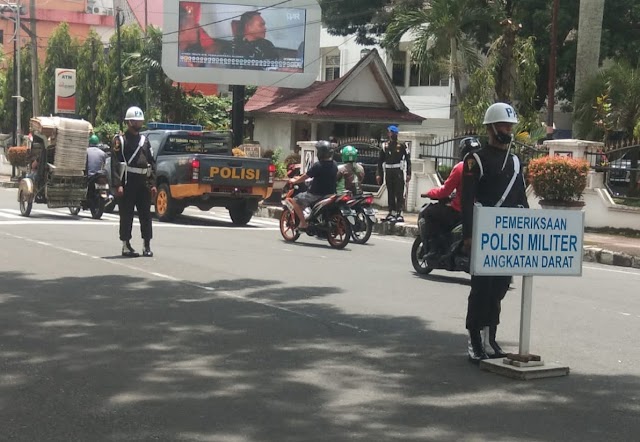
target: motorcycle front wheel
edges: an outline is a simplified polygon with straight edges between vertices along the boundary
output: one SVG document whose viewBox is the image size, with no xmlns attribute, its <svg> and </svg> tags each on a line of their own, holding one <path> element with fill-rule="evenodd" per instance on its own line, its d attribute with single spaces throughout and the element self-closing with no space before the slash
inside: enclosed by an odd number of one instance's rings
<svg viewBox="0 0 640 442">
<path fill-rule="evenodd" d="M 288 242 L 293 242 L 297 240 L 300 236 L 300 232 L 297 228 L 296 218 L 294 213 L 293 213 L 288 209 L 284 209 L 281 215 L 279 224 L 280 228 L 280 232 L 284 240 Z"/>
<path fill-rule="evenodd" d="M 372 234 L 373 226 L 373 222 L 368 218 L 364 212 L 359 211 L 357 213 L 355 226 L 352 229 L 352 239 L 354 243 L 359 244 L 365 244 L 370 238 Z"/>
<path fill-rule="evenodd" d="M 417 236 L 415 239 L 411 249 L 411 260 L 414 270 L 418 273 L 424 275 L 429 274 L 434 268 L 428 266 L 425 258 L 428 251 L 423 249 L 423 242 L 420 236 Z"/>
<path fill-rule="evenodd" d="M 330 217 L 329 222 L 330 229 L 328 233 L 328 241 L 331 246 L 336 249 L 343 249 L 349 243 L 351 236 L 351 228 L 348 222 L 343 215 L 339 213 L 335 213 Z"/>
</svg>

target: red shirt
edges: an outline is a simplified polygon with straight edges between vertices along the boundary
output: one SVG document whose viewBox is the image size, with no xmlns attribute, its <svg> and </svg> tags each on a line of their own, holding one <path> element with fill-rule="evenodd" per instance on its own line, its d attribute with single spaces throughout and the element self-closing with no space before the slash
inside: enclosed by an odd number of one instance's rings
<svg viewBox="0 0 640 442">
<path fill-rule="evenodd" d="M 432 189 L 427 192 L 427 196 L 432 199 L 443 199 L 449 197 L 455 189 L 456 192 L 455 196 L 450 206 L 455 210 L 459 212 L 461 211 L 462 181 L 462 174 L 464 163 L 460 162 L 455 165 L 450 174 L 442 186 Z"/>
</svg>

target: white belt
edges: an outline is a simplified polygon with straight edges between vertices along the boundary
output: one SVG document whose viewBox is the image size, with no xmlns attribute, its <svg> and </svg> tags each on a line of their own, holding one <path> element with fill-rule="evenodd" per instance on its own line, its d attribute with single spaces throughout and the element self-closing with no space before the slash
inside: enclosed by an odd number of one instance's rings
<svg viewBox="0 0 640 442">
<path fill-rule="evenodd" d="M 388 169 L 398 169 L 402 167 L 402 164 L 400 163 L 396 163 L 398 164 L 389 164 L 385 165 L 385 168 Z"/>
<path fill-rule="evenodd" d="M 126 171 L 131 173 L 143 175 L 146 175 L 148 171 L 148 168 L 143 168 L 131 167 L 127 166 Z"/>
</svg>

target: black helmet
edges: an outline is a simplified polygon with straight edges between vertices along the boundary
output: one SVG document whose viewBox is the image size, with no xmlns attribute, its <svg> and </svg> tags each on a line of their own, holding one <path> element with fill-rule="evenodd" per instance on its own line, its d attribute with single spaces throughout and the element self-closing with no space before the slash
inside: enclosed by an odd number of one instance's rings
<svg viewBox="0 0 640 442">
<path fill-rule="evenodd" d="M 466 155 L 472 151 L 480 148 L 481 146 L 480 142 L 477 138 L 473 137 L 466 137 L 461 140 L 459 144 L 460 158 L 463 159 Z"/>
<path fill-rule="evenodd" d="M 333 154 L 332 149 L 333 151 L 332 146 L 330 142 L 325 140 L 318 140 L 315 146 L 317 151 L 317 155 L 318 159 L 323 160 L 329 158 L 331 158 Z"/>
</svg>

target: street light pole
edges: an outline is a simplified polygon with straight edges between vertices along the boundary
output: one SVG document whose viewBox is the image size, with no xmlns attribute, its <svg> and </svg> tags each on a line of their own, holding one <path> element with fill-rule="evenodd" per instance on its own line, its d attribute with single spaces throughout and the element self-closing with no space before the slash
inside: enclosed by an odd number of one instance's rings
<svg viewBox="0 0 640 442">
<path fill-rule="evenodd" d="M 21 103 L 22 99 L 21 92 L 21 64 L 20 25 L 20 6 L 18 2 L 15 9 L 16 13 L 15 22 L 16 31 L 15 32 L 15 37 L 17 42 L 16 63 L 17 67 L 16 84 L 16 97 L 17 102 L 16 111 L 17 118 L 16 123 L 16 145 L 21 145 Z"/>
</svg>

